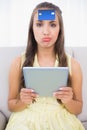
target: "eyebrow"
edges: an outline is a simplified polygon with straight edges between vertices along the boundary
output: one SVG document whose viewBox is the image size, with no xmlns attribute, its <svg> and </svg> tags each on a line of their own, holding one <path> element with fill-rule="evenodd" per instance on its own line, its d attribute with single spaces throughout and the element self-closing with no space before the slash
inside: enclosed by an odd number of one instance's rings
<svg viewBox="0 0 87 130">
<path fill-rule="evenodd" d="M 56 20 L 52 20 L 51 22 L 50 20 L 50 24 L 52 22 L 58 22 Z"/>
</svg>

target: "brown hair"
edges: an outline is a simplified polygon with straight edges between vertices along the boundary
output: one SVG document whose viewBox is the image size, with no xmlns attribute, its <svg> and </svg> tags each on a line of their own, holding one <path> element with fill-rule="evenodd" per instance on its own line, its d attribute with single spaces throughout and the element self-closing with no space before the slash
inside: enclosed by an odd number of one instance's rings
<svg viewBox="0 0 87 130">
<path fill-rule="evenodd" d="M 24 62 L 23 67 L 26 66 L 33 66 L 34 58 L 35 54 L 37 51 L 37 45 L 36 41 L 34 37 L 33 28 L 33 20 L 35 12 L 39 9 L 44 9 L 42 8 L 50 9 L 54 9 L 56 12 L 58 17 L 60 29 L 58 37 L 55 44 L 55 54 L 59 55 L 58 56 L 59 62 L 59 66 L 64 67 L 68 66 L 67 59 L 64 48 L 64 29 L 63 24 L 62 13 L 58 6 L 55 5 L 51 3 L 47 2 L 43 2 L 39 4 L 38 4 L 33 11 L 33 12 L 31 16 L 28 35 L 28 40 L 26 50 L 25 57 L 26 57 Z M 21 78 L 21 88 L 23 85 L 23 87 L 25 86 L 24 81 L 23 73 L 22 71 Z M 70 75 L 69 77 L 68 84 L 70 81 Z"/>
</svg>

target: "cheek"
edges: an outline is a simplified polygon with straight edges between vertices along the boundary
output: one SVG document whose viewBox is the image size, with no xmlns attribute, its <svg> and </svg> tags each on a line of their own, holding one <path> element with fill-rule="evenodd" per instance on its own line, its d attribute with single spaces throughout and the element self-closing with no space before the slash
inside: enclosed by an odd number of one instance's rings
<svg viewBox="0 0 87 130">
<path fill-rule="evenodd" d="M 59 33 L 59 30 L 56 30 L 53 34 L 54 41 L 56 41 L 58 37 Z"/>
<path fill-rule="evenodd" d="M 40 38 L 39 40 L 40 36 L 40 33 L 36 30 L 34 30 L 34 36 L 36 41 L 39 42 Z"/>
</svg>

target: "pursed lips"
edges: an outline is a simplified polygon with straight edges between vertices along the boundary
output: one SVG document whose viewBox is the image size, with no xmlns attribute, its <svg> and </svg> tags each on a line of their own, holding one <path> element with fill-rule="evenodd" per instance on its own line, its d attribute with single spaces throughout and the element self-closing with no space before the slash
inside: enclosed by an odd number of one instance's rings
<svg viewBox="0 0 87 130">
<path fill-rule="evenodd" d="M 51 38 L 50 37 L 46 37 L 41 40 L 44 42 L 50 42 L 51 40 Z"/>
</svg>

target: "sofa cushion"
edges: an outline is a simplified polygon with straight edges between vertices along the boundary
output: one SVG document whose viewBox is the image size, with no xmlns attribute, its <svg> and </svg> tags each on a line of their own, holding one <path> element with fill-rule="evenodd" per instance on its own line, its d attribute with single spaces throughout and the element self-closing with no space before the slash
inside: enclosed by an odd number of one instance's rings
<svg viewBox="0 0 87 130">
<path fill-rule="evenodd" d="M 85 128 L 85 130 L 87 130 L 87 122 L 82 122 L 82 123 Z"/>
<path fill-rule="evenodd" d="M 0 111 L 0 130 L 4 130 L 7 122 L 6 116 Z"/>
</svg>

